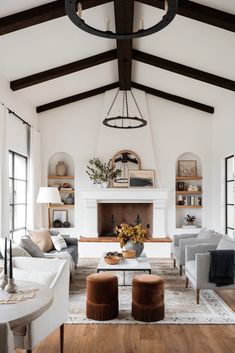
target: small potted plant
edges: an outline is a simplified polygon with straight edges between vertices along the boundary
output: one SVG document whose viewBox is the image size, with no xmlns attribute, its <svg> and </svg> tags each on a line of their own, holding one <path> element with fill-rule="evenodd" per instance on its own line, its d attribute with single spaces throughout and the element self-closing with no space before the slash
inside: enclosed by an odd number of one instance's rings
<svg viewBox="0 0 235 353">
<path fill-rule="evenodd" d="M 111 159 L 106 163 L 102 163 L 99 158 L 94 158 L 89 160 L 89 163 L 86 171 L 88 175 L 93 182 L 95 184 L 99 184 L 104 186 L 102 187 L 107 187 L 109 183 L 109 181 L 116 179 L 120 174 L 121 176 L 121 171 L 120 169 L 116 169 L 112 164 L 112 160 Z"/>
<path fill-rule="evenodd" d="M 196 216 L 194 215 L 188 215 L 184 218 L 185 222 L 185 223 L 183 227 L 186 228 L 196 228 L 195 222 L 196 220 Z"/>
<path fill-rule="evenodd" d="M 144 246 L 144 240 L 148 238 L 147 234 L 147 230 L 143 228 L 141 224 L 136 224 L 138 225 L 133 226 L 123 223 L 115 228 L 121 248 L 125 247 L 126 250 L 135 250 L 136 252 L 136 257 L 140 256 L 143 250 Z"/>
</svg>

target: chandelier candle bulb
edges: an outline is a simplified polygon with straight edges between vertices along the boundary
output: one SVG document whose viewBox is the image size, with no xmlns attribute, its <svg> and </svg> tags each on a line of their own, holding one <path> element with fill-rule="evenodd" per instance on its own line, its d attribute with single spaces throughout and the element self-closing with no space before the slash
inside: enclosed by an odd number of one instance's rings
<svg viewBox="0 0 235 353">
<path fill-rule="evenodd" d="M 110 31 L 110 18 L 108 15 L 106 22 L 106 31 Z"/>
<path fill-rule="evenodd" d="M 79 11 L 77 12 L 79 17 L 82 18 L 82 5 L 79 1 L 77 9 Z"/>
<path fill-rule="evenodd" d="M 143 14 L 140 18 L 140 21 L 139 30 L 144 30 L 144 18 Z"/>
</svg>

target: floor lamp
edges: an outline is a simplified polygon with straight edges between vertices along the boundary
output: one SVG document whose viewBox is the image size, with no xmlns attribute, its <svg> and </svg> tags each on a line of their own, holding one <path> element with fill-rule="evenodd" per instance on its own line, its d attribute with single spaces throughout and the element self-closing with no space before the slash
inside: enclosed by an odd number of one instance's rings
<svg viewBox="0 0 235 353">
<path fill-rule="evenodd" d="M 48 227 L 49 229 L 51 224 L 50 213 L 50 204 L 62 204 L 60 194 L 57 187 L 40 187 L 36 202 L 39 203 L 44 203 L 48 205 Z"/>
</svg>

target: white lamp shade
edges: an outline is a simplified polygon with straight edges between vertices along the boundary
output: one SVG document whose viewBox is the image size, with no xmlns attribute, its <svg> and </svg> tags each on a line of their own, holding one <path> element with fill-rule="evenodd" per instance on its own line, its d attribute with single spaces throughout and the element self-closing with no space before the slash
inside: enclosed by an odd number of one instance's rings
<svg viewBox="0 0 235 353">
<path fill-rule="evenodd" d="M 55 187 L 40 187 L 36 203 L 62 203 L 61 200 L 60 194 L 57 188 Z"/>
</svg>

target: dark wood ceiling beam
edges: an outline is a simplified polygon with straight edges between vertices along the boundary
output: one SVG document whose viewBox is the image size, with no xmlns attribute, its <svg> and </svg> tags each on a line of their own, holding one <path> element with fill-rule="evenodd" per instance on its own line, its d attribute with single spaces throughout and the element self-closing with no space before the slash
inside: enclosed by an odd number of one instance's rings
<svg viewBox="0 0 235 353">
<path fill-rule="evenodd" d="M 117 59 L 117 50 L 115 49 L 106 52 L 83 59 L 79 60 L 75 62 L 64 65 L 48 70 L 28 76 L 17 80 L 11 81 L 10 86 L 13 91 L 19 90 L 27 87 L 31 86 L 69 74 L 102 64 L 113 60 Z"/>
<path fill-rule="evenodd" d="M 214 26 L 230 31 L 235 32 L 235 15 L 218 10 L 213 8 L 190 1 L 186 0 L 178 0 L 178 9 L 177 14 L 181 15 L 185 17 L 205 23 Z M 136 1 L 155 7 L 162 9 L 164 8 L 164 0 L 136 0 Z"/>
<path fill-rule="evenodd" d="M 0 35 L 3 35 L 9 33 L 29 27 L 35 25 L 58 18 L 66 15 L 65 9 L 65 5 L 64 0 L 59 0 L 36 7 L 32 8 L 31 9 L 0 18 Z M 83 10 L 93 7 L 107 3 L 112 0 L 80 0 Z"/>
<path fill-rule="evenodd" d="M 107 85 L 88 91 L 71 96 L 61 99 L 52 102 L 39 106 L 36 108 L 36 112 L 39 113 L 47 111 L 56 108 L 72 103 L 88 98 L 104 93 L 109 90 L 119 87 L 119 82 L 117 82 Z"/>
<path fill-rule="evenodd" d="M 143 91 L 148 94 L 170 101 L 199 110 L 200 110 L 207 113 L 213 114 L 214 112 L 214 107 L 206 105 L 202 103 L 184 98 L 180 96 L 175 95 L 162 91 L 153 88 L 134 82 L 132 82 L 132 87 Z"/>
<path fill-rule="evenodd" d="M 233 91 L 235 91 L 235 81 L 230 80 L 207 72 L 203 71 L 184 65 L 162 58 L 133 49 L 132 55 L 133 59 L 146 64 L 150 65 L 169 71 L 188 77 L 207 83 L 226 89 Z"/>
<path fill-rule="evenodd" d="M 131 87 L 132 58 L 132 40 L 117 40 L 117 49 L 118 67 L 120 90 L 129 90 Z M 127 33 L 132 32 L 133 28 L 134 4 L 134 0 L 128 0 L 130 1 L 122 0 L 114 0 L 115 22 L 116 32 L 121 33 Z"/>
</svg>

